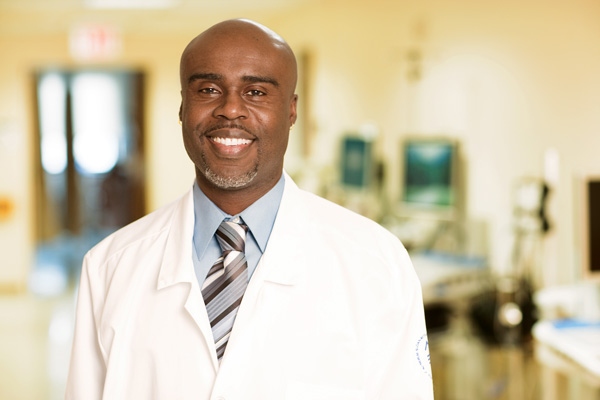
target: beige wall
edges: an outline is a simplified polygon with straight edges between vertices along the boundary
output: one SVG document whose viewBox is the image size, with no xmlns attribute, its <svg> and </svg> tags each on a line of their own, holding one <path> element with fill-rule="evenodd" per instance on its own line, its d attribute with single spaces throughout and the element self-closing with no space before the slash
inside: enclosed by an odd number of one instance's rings
<svg viewBox="0 0 600 400">
<path fill-rule="evenodd" d="M 551 197 L 550 210 L 555 229 L 546 242 L 544 275 L 546 284 L 569 282 L 578 277 L 573 185 L 579 173 L 600 173 L 600 119 L 598 109 L 600 102 L 600 7 L 592 1 L 547 2 L 487 1 L 386 1 L 366 2 L 328 0 L 273 11 L 245 14 L 266 24 L 285 36 L 298 53 L 308 54 L 311 58 L 309 128 L 314 134 L 310 165 L 315 172 L 335 165 L 332 148 L 337 150 L 339 135 L 366 122 L 375 122 L 381 131 L 378 147 L 390 166 L 390 200 L 397 196 L 397 144 L 404 134 L 440 134 L 461 139 L 467 166 L 467 214 L 470 219 L 485 220 L 489 227 L 491 264 L 499 271 L 508 266 L 512 242 L 511 219 L 511 190 L 516 179 L 523 176 L 543 176 L 544 155 L 548 149 L 557 149 L 560 159 L 560 173 Z M 31 72 L 40 67 L 77 65 L 68 54 L 68 28 L 81 20 L 96 20 L 120 26 L 123 36 L 123 55 L 107 65 L 137 67 L 147 72 L 147 121 L 148 203 L 151 210 L 174 198 L 189 186 L 194 173 L 181 144 L 177 115 L 179 103 L 178 56 L 190 37 L 219 19 L 241 15 L 237 13 L 212 14 L 179 12 L 134 14 L 63 12 L 52 25 L 44 25 L 44 13 L 33 14 L 17 10 L 0 12 L 0 180 L 0 195 L 15 199 L 17 206 L 11 219 L 0 222 L 0 285 L 24 282 L 31 259 L 35 219 L 33 212 L 33 113 Z M 422 78 L 414 82 L 406 79 L 411 66 L 407 55 L 410 49 L 419 49 L 423 55 Z M 291 162 L 300 152 L 291 148 Z"/>
<path fill-rule="evenodd" d="M 545 241 L 542 257 L 544 284 L 568 282 L 579 277 L 576 201 L 574 192 L 578 175 L 600 172 L 600 119 L 598 111 L 600 76 L 596 71 L 600 65 L 599 17 L 600 7 L 592 1 L 560 2 L 486 2 L 464 1 L 442 2 L 425 1 L 369 8 L 356 2 L 331 2 L 317 13 L 311 10 L 273 22 L 297 47 L 311 49 L 317 62 L 312 113 L 319 137 L 314 155 L 324 164 L 331 158 L 329 146 L 335 146 L 338 134 L 368 121 L 376 121 L 381 129 L 382 151 L 388 160 L 394 160 L 400 138 L 407 133 L 442 134 L 461 139 L 467 166 L 467 205 L 469 218 L 487 221 L 489 226 L 491 263 L 496 270 L 503 271 L 510 265 L 513 244 L 511 194 L 516 180 L 524 176 L 544 177 L 544 156 L 554 149 L 558 151 L 560 170 L 550 200 L 550 217 L 555 228 Z M 423 55 L 422 79 L 411 83 L 405 78 L 409 67 L 408 50 L 419 48 Z M 391 191 L 397 190 L 397 167 L 392 161 L 389 179 Z"/>
</svg>

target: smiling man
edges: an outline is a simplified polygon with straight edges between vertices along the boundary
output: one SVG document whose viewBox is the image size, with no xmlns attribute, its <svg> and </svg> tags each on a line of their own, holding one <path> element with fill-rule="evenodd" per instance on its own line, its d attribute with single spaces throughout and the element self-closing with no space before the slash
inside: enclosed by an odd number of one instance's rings
<svg viewBox="0 0 600 400">
<path fill-rule="evenodd" d="M 224 211 L 233 214 L 239 213 L 260 198 L 274 186 L 282 175 L 284 154 L 287 147 L 289 130 L 296 120 L 296 99 L 295 91 L 297 71 L 294 54 L 287 44 L 275 33 L 249 21 L 226 21 L 208 30 L 193 40 L 184 51 L 181 61 L 180 73 L 182 92 L 182 102 L 180 113 L 186 150 L 196 167 L 197 182 L 203 192 Z"/>
<path fill-rule="evenodd" d="M 399 240 L 374 222 L 300 189 L 282 170 L 290 129 L 296 120 L 296 62 L 292 50 L 282 38 L 264 26 L 248 20 L 228 20 L 215 25 L 191 41 L 182 54 L 180 69 L 182 103 L 179 111 L 185 148 L 196 169 L 196 179 L 188 194 L 109 236 L 85 256 L 78 296 L 76 325 L 66 399 L 241 399 L 245 400 L 318 399 L 433 399 L 432 383 L 420 285 L 408 256 Z"/>
</svg>

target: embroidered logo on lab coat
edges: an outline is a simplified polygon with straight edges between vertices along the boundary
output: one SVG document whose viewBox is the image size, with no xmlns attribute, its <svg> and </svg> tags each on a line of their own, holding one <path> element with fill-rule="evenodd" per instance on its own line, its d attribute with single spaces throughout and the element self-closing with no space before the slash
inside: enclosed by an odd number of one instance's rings
<svg viewBox="0 0 600 400">
<path fill-rule="evenodd" d="M 419 339 L 416 344 L 415 348 L 417 360 L 422 369 L 430 378 L 432 377 L 431 368 L 428 339 L 426 334 L 423 334 Z"/>
</svg>

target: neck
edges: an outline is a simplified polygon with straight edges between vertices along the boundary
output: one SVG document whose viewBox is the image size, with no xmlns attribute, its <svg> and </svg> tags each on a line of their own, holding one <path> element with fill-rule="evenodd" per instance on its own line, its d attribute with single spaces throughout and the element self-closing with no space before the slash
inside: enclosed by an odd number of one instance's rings
<svg viewBox="0 0 600 400">
<path fill-rule="evenodd" d="M 200 189 L 216 206 L 224 212 L 232 216 L 239 214 L 271 190 L 278 182 L 279 178 L 262 185 L 252 184 L 246 187 L 229 189 L 220 188 L 209 182 L 201 174 L 197 174 L 196 180 Z"/>
</svg>

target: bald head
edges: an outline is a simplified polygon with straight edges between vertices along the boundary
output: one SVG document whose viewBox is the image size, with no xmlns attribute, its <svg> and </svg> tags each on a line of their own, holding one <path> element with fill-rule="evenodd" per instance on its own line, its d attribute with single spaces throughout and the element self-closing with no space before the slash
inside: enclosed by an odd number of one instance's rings
<svg viewBox="0 0 600 400">
<path fill-rule="evenodd" d="M 188 63 L 190 58 L 192 59 L 203 56 L 203 52 L 214 49 L 217 50 L 220 46 L 225 45 L 239 44 L 244 42 L 253 43 L 257 48 L 261 48 L 265 51 L 264 56 L 270 55 L 286 66 L 288 77 L 290 80 L 292 93 L 295 89 L 297 78 L 297 65 L 295 56 L 291 48 L 283 38 L 275 32 L 268 28 L 254 21 L 243 19 L 233 19 L 217 23 L 200 34 L 189 43 L 182 54 L 180 65 L 180 77 L 182 89 L 185 85 L 186 77 L 184 67 Z"/>
</svg>

